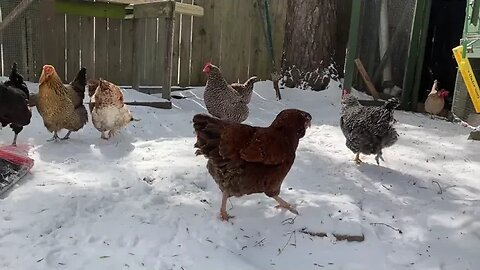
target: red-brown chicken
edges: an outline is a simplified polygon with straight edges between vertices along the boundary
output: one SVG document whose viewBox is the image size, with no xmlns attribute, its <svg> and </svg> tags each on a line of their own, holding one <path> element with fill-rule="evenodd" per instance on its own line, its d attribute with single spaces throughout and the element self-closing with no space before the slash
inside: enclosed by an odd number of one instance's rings
<svg viewBox="0 0 480 270">
<path fill-rule="evenodd" d="M 197 137 L 197 141 L 194 147 L 198 148 L 195 155 L 203 155 L 208 159 L 207 169 L 218 185 L 223 194 L 220 212 L 220 218 L 227 221 L 230 217 L 226 210 L 226 202 L 229 197 L 234 196 L 238 197 L 255 193 L 263 193 L 279 202 L 278 207 L 287 209 L 294 213 L 298 214 L 297 210 L 279 196 L 281 185 L 294 162 L 296 150 L 300 139 L 305 135 L 306 130 L 310 125 L 312 117 L 309 113 L 294 109 L 281 111 L 269 127 L 255 127 L 223 120 L 203 114 L 196 114 L 193 119 L 193 124 Z"/>
</svg>

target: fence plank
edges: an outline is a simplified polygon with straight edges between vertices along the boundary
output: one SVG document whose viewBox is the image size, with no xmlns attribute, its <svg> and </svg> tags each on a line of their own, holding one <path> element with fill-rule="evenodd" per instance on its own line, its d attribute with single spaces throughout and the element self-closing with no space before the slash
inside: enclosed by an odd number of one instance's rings
<svg viewBox="0 0 480 270">
<path fill-rule="evenodd" d="M 238 13 L 236 12 L 236 8 L 238 5 L 239 0 L 232 0 L 223 2 L 221 7 L 224 12 L 215 14 L 215 20 L 221 27 L 221 32 L 218 38 L 221 46 L 220 51 L 220 62 L 219 62 L 223 76 L 229 82 L 236 82 L 236 79 L 234 75 L 238 66 L 238 62 L 236 62 L 236 58 L 238 41 L 237 42 L 238 36 L 236 32 L 238 30 L 238 26 L 243 24 L 238 24 Z"/>
<path fill-rule="evenodd" d="M 172 72 L 172 85 L 178 85 L 178 70 L 179 52 L 179 48 L 180 34 L 181 36 L 180 29 L 180 15 L 176 13 L 175 17 L 174 26 L 174 42 L 173 51 Z M 178 2 L 181 0 L 177 0 Z"/>
<path fill-rule="evenodd" d="M 96 77 L 100 78 L 100 77 L 105 79 L 108 78 L 108 33 L 107 31 L 108 19 L 102 18 L 95 18 L 95 73 Z"/>
<path fill-rule="evenodd" d="M 188 86 L 190 83 L 190 70 L 191 48 L 191 35 L 192 27 L 191 29 L 192 20 L 192 16 L 182 15 L 181 24 L 180 50 L 180 71 L 179 86 Z M 193 4 L 193 0 L 184 0 L 181 2 L 189 4 Z"/>
<path fill-rule="evenodd" d="M 122 20 L 121 25 L 122 36 L 121 37 L 121 64 L 120 68 L 121 72 L 121 77 L 118 82 L 118 84 L 127 85 L 132 85 L 132 65 L 133 57 L 132 59 L 133 50 L 132 52 L 133 46 L 134 35 L 133 30 L 133 20 Z"/>
<path fill-rule="evenodd" d="M 43 59 L 43 64 L 50 64 L 54 66 L 60 78 L 65 82 L 67 82 L 65 75 L 65 15 L 63 14 L 56 13 L 54 9 L 54 0 L 45 0 L 40 6 L 40 12 L 43 37 L 42 39 Z"/>
<path fill-rule="evenodd" d="M 192 42 L 191 57 L 190 80 L 190 85 L 197 86 L 205 84 L 205 77 L 202 72 L 203 66 L 207 60 L 206 55 L 204 48 L 206 41 L 205 19 L 208 14 L 204 14 L 206 15 L 202 17 L 193 17 Z M 194 4 L 200 6 L 204 7 L 204 13 L 211 10 L 205 6 L 207 1 L 201 0 L 194 0 Z"/>
<path fill-rule="evenodd" d="M 80 28 L 81 36 L 80 46 L 81 54 L 81 66 L 87 68 L 87 76 L 90 78 L 95 78 L 96 76 L 95 72 L 94 53 L 94 19 L 91 17 L 81 17 L 81 30 Z"/>
<path fill-rule="evenodd" d="M 166 20 L 163 18 L 159 18 L 157 21 L 157 26 L 158 30 L 157 35 L 157 45 L 155 53 L 155 56 L 157 60 L 155 64 L 154 70 L 155 74 L 155 85 L 163 85 L 163 83 L 165 76 L 164 72 L 166 47 Z"/>
<path fill-rule="evenodd" d="M 144 85 L 154 85 L 156 76 L 155 71 L 155 66 L 157 61 L 156 57 L 157 43 L 157 18 L 148 18 L 145 22 L 145 55 L 144 76 Z"/>
<path fill-rule="evenodd" d="M 117 84 L 121 78 L 120 67 L 120 53 L 121 31 L 120 33 L 121 19 L 109 19 L 108 30 L 108 41 L 107 45 L 108 51 L 108 62 L 107 60 L 108 66 L 108 74 L 107 79 Z"/>
<path fill-rule="evenodd" d="M 80 63 L 79 53 L 80 49 L 79 41 L 80 25 L 80 17 L 75 15 L 66 15 L 66 40 L 67 56 L 66 60 L 67 64 L 67 68 L 66 77 L 67 81 L 72 81 L 78 72 L 79 71 Z"/>
<path fill-rule="evenodd" d="M 270 7 L 272 24 L 273 44 L 274 53 L 275 67 L 276 71 L 280 71 L 283 54 L 283 47 L 285 35 L 285 25 L 287 12 L 287 8 L 288 0 L 270 0 Z"/>
</svg>

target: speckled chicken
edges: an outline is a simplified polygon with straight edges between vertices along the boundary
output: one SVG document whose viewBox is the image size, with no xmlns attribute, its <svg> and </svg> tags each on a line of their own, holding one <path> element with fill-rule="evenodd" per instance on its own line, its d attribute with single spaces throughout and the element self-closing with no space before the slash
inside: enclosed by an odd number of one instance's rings
<svg viewBox="0 0 480 270">
<path fill-rule="evenodd" d="M 382 150 L 393 145 L 398 139 L 398 134 L 393 126 L 395 121 L 394 116 L 394 109 L 399 106 L 399 102 L 396 98 L 392 98 L 385 102 L 383 106 L 370 107 L 362 106 L 354 96 L 344 92 L 342 99 L 342 108 L 340 122 L 341 129 L 346 139 L 346 146 L 356 155 L 354 160 L 358 165 L 362 162 L 359 157 L 360 153 L 367 155 L 374 154 L 378 165 L 382 159 Z"/>
<path fill-rule="evenodd" d="M 221 119 L 230 121 L 240 123 L 246 120 L 249 114 L 248 101 L 249 98 L 248 93 L 242 94 L 238 92 L 231 86 L 227 82 L 224 78 L 219 68 L 211 63 L 207 63 L 202 71 L 208 75 L 208 77 L 204 94 L 204 101 L 207 109 L 210 114 Z"/>
<path fill-rule="evenodd" d="M 258 77 L 254 76 L 250 78 L 243 84 L 239 83 L 234 83 L 230 84 L 231 87 L 240 94 L 240 95 L 247 104 L 250 103 L 252 94 L 253 92 L 254 85 L 257 81 L 258 83 Z"/>
<path fill-rule="evenodd" d="M 195 155 L 203 155 L 208 159 L 207 166 L 208 171 L 218 185 L 223 194 L 220 212 L 220 218 L 227 221 L 230 217 L 226 210 L 226 200 L 233 195 L 237 197 L 255 193 L 262 193 L 274 199 L 279 203 L 278 207 L 287 209 L 294 213 L 298 214 L 297 210 L 279 196 L 281 186 L 283 181 L 294 163 L 296 152 L 300 138 L 304 137 L 306 130 L 311 124 L 311 115 L 306 112 L 294 109 L 281 111 L 269 127 L 255 127 L 223 120 L 204 114 L 196 114 L 193 119 L 193 124 L 197 137 L 197 141 L 194 147 L 198 149 Z"/>
<path fill-rule="evenodd" d="M 133 120 L 135 120 L 128 108 L 124 103 L 124 99 L 123 94 L 120 88 L 112 83 L 102 79 L 97 80 L 89 80 L 88 84 L 89 92 L 91 99 L 90 108 L 92 116 L 92 121 L 95 128 L 101 132 L 101 138 L 107 140 L 118 132 L 122 128 Z"/>
<path fill-rule="evenodd" d="M 88 112 L 83 104 L 83 100 L 85 95 L 86 77 L 86 69 L 82 68 L 78 73 L 74 80 L 68 85 L 64 85 L 56 72 L 54 67 L 50 65 L 44 65 L 39 81 L 39 92 L 36 98 L 36 106 L 43 119 L 45 126 L 49 132 L 53 132 L 53 137 L 48 141 L 59 141 L 58 132 L 63 129 L 67 129 L 68 133 L 61 140 L 69 139 L 70 134 L 81 129 L 88 121 Z"/>
</svg>

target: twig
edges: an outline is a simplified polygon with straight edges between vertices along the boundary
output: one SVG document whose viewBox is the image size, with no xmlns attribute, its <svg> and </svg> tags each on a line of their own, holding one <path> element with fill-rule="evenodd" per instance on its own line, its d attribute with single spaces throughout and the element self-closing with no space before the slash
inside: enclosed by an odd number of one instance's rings
<svg viewBox="0 0 480 270">
<path fill-rule="evenodd" d="M 292 237 L 295 236 L 294 239 L 294 243 L 295 243 L 294 245 L 296 246 L 296 231 L 293 231 L 289 233 L 290 235 L 287 241 L 284 246 L 280 249 L 279 247 L 277 256 L 281 254 L 283 252 L 290 242 Z"/>
<path fill-rule="evenodd" d="M 256 242 L 256 244 L 252 247 L 261 246 L 262 246 L 264 242 L 266 239 L 267 238 L 265 238 L 261 239 L 261 240 Z"/>
<path fill-rule="evenodd" d="M 401 234 L 403 234 L 402 230 L 399 229 L 387 224 L 383 223 L 371 223 L 369 224 L 374 226 L 378 225 L 382 225 L 390 228 L 395 231 L 396 231 Z"/>
<path fill-rule="evenodd" d="M 383 184 L 382 183 L 382 187 L 383 187 L 389 191 L 390 191 L 390 188 L 389 188 Z"/>
<path fill-rule="evenodd" d="M 294 224 L 295 220 L 297 216 L 293 217 L 295 218 L 288 218 L 282 221 L 281 224 L 283 225 L 290 224 Z"/>
<path fill-rule="evenodd" d="M 432 180 L 432 183 L 434 183 L 438 185 L 439 189 L 440 190 L 436 193 L 438 194 L 442 194 L 443 192 L 443 190 L 440 185 L 438 181 L 434 180 Z"/>
</svg>

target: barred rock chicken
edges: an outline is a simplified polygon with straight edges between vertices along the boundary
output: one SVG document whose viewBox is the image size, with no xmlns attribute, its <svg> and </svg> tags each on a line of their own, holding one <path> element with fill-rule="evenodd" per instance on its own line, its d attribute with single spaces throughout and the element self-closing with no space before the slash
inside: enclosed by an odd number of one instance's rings
<svg viewBox="0 0 480 270">
<path fill-rule="evenodd" d="M 231 87 L 240 94 L 243 99 L 247 104 L 250 103 L 252 94 L 253 93 L 254 83 L 258 82 L 258 77 L 254 76 L 250 78 L 243 84 L 238 83 L 234 83 L 230 84 Z"/>
<path fill-rule="evenodd" d="M 229 197 L 234 196 L 238 197 L 255 193 L 262 193 L 274 199 L 280 204 L 276 207 L 287 209 L 298 215 L 297 210 L 279 196 L 281 185 L 293 164 L 295 159 L 295 154 L 300 138 L 304 137 L 306 130 L 310 125 L 312 117 L 309 113 L 294 109 L 281 111 L 269 127 L 256 127 L 219 119 L 205 114 L 196 114 L 193 119 L 193 126 L 196 133 L 197 141 L 194 147 L 198 148 L 195 155 L 203 155 L 208 159 L 207 166 L 208 171 L 218 185 L 223 194 L 219 217 L 223 220 L 231 219 L 226 210 L 226 202 Z"/>
<path fill-rule="evenodd" d="M 442 112 L 443 109 L 445 105 L 445 101 L 444 98 L 448 96 L 449 92 L 443 89 L 439 91 L 437 89 L 437 85 L 438 81 L 436 80 L 435 80 L 431 90 L 426 100 L 424 105 L 425 109 L 426 112 L 431 114 L 432 115 L 437 115 Z"/>
<path fill-rule="evenodd" d="M 228 85 L 219 68 L 211 63 L 207 63 L 202 71 L 208 75 L 208 77 L 204 94 L 204 101 L 207 109 L 210 114 L 221 119 L 240 123 L 247 119 L 249 112 L 247 104 L 251 96 L 247 93 L 238 93 L 233 87 Z"/>
<path fill-rule="evenodd" d="M 15 135 L 13 140 L 12 145 L 16 145 L 18 134 L 22 131 L 24 126 L 30 124 L 32 114 L 30 109 L 28 106 L 29 90 L 23 79 L 22 75 L 18 73 L 17 65 L 15 62 L 12 66 L 11 73 L 8 80 L 0 84 L 0 123 L 3 128 L 9 124 Z"/>
<path fill-rule="evenodd" d="M 133 120 L 135 120 L 127 107 L 124 103 L 123 93 L 119 87 L 103 79 L 97 80 L 89 80 L 88 84 L 89 94 L 91 98 L 90 108 L 92 115 L 92 121 L 96 129 L 102 133 L 101 138 L 106 140 L 115 135 L 117 131 Z"/>
<path fill-rule="evenodd" d="M 362 162 L 359 157 L 360 153 L 367 155 L 376 154 L 375 160 L 379 166 L 379 159 L 384 160 L 382 156 L 382 150 L 393 145 L 398 139 L 398 134 L 393 126 L 394 122 L 394 109 L 398 107 L 399 102 L 396 98 L 392 98 L 385 102 L 384 106 L 370 107 L 362 106 L 355 97 L 344 91 L 342 99 L 342 108 L 340 122 L 341 129 L 346 139 L 346 146 L 356 155 L 354 160 L 358 165 Z"/>
<path fill-rule="evenodd" d="M 48 141 L 59 141 L 58 132 L 63 129 L 67 129 L 68 133 L 61 140 L 69 139 L 71 132 L 80 130 L 88 121 L 88 112 L 83 104 L 83 100 L 85 95 L 86 77 L 86 69 L 82 68 L 78 73 L 74 80 L 68 85 L 64 85 L 56 72 L 54 67 L 50 65 L 44 65 L 39 81 L 39 91 L 36 104 L 38 110 L 43 119 L 44 124 L 48 131 L 54 133 L 53 137 Z"/>
</svg>

